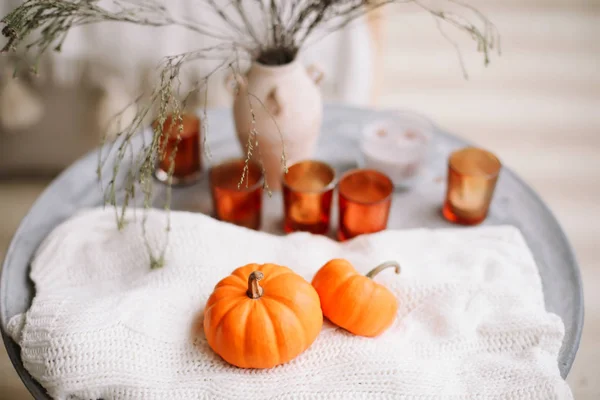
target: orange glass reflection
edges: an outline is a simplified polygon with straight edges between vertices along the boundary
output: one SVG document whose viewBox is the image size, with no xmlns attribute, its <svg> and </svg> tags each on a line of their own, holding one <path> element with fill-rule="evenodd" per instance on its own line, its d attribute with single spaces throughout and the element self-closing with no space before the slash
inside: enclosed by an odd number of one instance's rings
<svg viewBox="0 0 600 400">
<path fill-rule="evenodd" d="M 339 185 L 339 216 L 338 239 L 342 241 L 364 234 L 378 232 L 386 229 L 391 204 L 393 189 L 393 183 L 386 175 L 375 170 L 367 170 L 363 169 L 348 172 L 341 179 Z"/>
<path fill-rule="evenodd" d="M 335 170 L 325 163 L 317 161 L 305 161 L 293 164 L 283 178 L 284 218 L 284 230 L 289 233 L 296 231 L 305 231 L 317 234 L 325 234 L 329 231 L 330 221 L 330 213 L 334 187 Z"/>
<path fill-rule="evenodd" d="M 241 186 L 240 181 L 244 172 L 245 161 L 241 159 L 227 161 L 212 168 L 210 172 L 210 183 L 215 213 L 218 219 L 249 228 L 258 230 L 260 228 L 263 185 L 263 175 L 260 166 L 254 162 L 250 162 Z"/>
<path fill-rule="evenodd" d="M 164 134 L 159 141 L 159 148 L 163 150 L 163 143 L 162 141 L 165 137 L 167 141 L 164 145 L 164 153 L 160 156 L 155 176 L 161 181 L 166 182 L 168 178 L 168 174 L 171 164 L 171 160 L 173 153 L 176 149 L 174 160 L 173 183 L 177 184 L 182 183 L 190 183 L 195 181 L 199 178 L 201 169 L 200 134 L 200 119 L 194 115 L 190 114 L 182 114 L 182 121 L 179 121 L 172 116 L 168 116 L 162 126 L 162 130 Z M 159 125 L 159 121 L 154 121 L 153 126 L 154 130 Z M 181 126 L 184 128 L 180 131 Z"/>
<path fill-rule="evenodd" d="M 484 221 L 487 216 L 499 173 L 501 169 L 501 164 L 497 157 L 491 153 L 481 149 L 469 147 L 452 153 L 449 158 L 448 171 L 447 191 L 442 213 L 446 219 L 452 222 L 465 225 L 475 225 Z"/>
</svg>

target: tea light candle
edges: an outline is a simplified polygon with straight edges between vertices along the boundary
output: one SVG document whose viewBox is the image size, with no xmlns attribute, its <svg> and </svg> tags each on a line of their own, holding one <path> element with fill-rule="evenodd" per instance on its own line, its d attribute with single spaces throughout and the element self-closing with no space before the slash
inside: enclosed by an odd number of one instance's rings
<svg viewBox="0 0 600 400">
<path fill-rule="evenodd" d="M 182 114 L 182 121 L 175 120 L 172 116 L 168 116 L 162 126 L 163 134 L 158 148 L 162 149 L 164 144 L 164 153 L 159 158 L 158 164 L 155 173 L 156 178 L 162 182 L 168 181 L 168 172 L 171 166 L 171 159 L 174 151 L 176 150 L 174 155 L 173 176 L 172 183 L 176 185 L 181 184 L 189 184 L 197 181 L 200 176 L 201 168 L 200 135 L 200 119 L 193 115 L 189 114 Z M 156 121 L 153 124 L 153 129 L 157 127 L 160 122 Z M 166 138 L 167 144 L 161 142 Z"/>
<path fill-rule="evenodd" d="M 386 174 L 396 186 L 409 185 L 420 174 L 425 161 L 433 126 L 429 121 L 415 115 L 406 113 L 402 114 L 398 113 L 394 118 L 374 123 L 365 129 L 361 145 L 362 159 L 365 168 L 378 170 Z"/>
<path fill-rule="evenodd" d="M 466 148 L 450 154 L 448 170 L 448 184 L 446 198 L 443 209 L 443 214 L 448 221 L 466 225 L 479 224 L 486 218 L 493 194 L 501 165 L 499 161 L 493 154 L 481 149 L 471 148 Z"/>
<path fill-rule="evenodd" d="M 450 202 L 456 210 L 460 210 L 459 213 L 466 217 L 475 217 L 479 211 L 485 207 L 485 197 L 480 195 L 486 191 L 486 186 L 485 182 L 482 182 L 465 179 L 459 188 L 450 192 L 449 196 Z"/>
<path fill-rule="evenodd" d="M 330 219 L 330 213 L 334 188 L 335 171 L 326 163 L 314 160 L 305 160 L 290 166 L 287 173 L 282 178 L 284 208 L 284 231 L 288 233 L 298 231 L 304 231 L 316 234 L 325 234 L 329 231 Z"/>
<path fill-rule="evenodd" d="M 307 225 L 317 224 L 321 218 L 320 213 L 321 207 L 319 198 L 305 196 L 300 198 L 289 207 L 289 217 L 298 224 Z"/>
</svg>

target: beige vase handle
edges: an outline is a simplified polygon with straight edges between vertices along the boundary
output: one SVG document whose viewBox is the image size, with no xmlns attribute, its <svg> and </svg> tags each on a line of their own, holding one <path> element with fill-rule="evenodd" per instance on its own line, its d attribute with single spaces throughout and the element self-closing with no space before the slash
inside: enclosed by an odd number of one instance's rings
<svg viewBox="0 0 600 400">
<path fill-rule="evenodd" d="M 230 73 L 226 78 L 224 84 L 229 93 L 233 96 L 237 95 L 236 87 L 245 88 L 247 85 L 247 78 L 238 73 Z"/>
<path fill-rule="evenodd" d="M 275 117 L 277 117 L 281 115 L 283 111 L 283 103 L 278 91 L 277 87 L 274 87 L 266 98 L 266 106 L 268 111 Z"/>
<path fill-rule="evenodd" d="M 316 85 L 319 85 L 322 80 L 324 77 L 324 73 L 321 68 L 314 64 L 312 64 L 307 67 L 307 72 Z"/>
</svg>

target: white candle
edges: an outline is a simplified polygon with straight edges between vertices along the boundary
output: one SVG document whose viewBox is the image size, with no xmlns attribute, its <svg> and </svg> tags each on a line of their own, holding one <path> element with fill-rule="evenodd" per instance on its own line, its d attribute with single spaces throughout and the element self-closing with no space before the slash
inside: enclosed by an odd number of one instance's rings
<svg viewBox="0 0 600 400">
<path fill-rule="evenodd" d="M 450 201 L 455 210 L 460 213 L 463 217 L 475 217 L 480 215 L 483 209 L 485 209 L 486 197 L 486 183 L 487 182 L 475 179 L 465 179 L 461 184 L 460 188 L 450 191 Z"/>
</svg>

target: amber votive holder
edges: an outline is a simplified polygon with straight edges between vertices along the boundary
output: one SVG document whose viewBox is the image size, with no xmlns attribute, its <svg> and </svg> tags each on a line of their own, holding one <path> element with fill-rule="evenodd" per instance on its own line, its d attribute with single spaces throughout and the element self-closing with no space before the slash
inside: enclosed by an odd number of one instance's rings
<svg viewBox="0 0 600 400">
<path fill-rule="evenodd" d="M 335 170 L 323 161 L 306 160 L 294 164 L 288 168 L 288 172 L 282 178 L 284 209 L 284 231 L 288 233 L 299 231 L 304 231 L 316 234 L 327 234 L 330 226 L 330 216 L 335 180 Z"/>
<path fill-rule="evenodd" d="M 451 222 L 463 225 L 477 225 L 486 219 L 501 167 L 501 163 L 495 155 L 485 150 L 469 147 L 456 151 L 450 155 L 448 165 L 447 191 L 442 211 L 444 217 Z"/>
<path fill-rule="evenodd" d="M 168 115 L 161 128 L 159 120 L 153 121 L 153 130 L 162 129 L 163 134 L 160 138 L 159 143 L 159 152 L 157 165 L 155 171 L 155 175 L 156 179 L 162 182 L 167 182 L 169 173 L 171 166 L 173 167 L 172 180 L 172 184 L 178 185 L 182 185 L 194 183 L 200 178 L 201 172 L 201 157 L 200 138 L 201 126 L 200 119 L 194 115 L 190 114 L 182 114 L 180 120 L 172 115 Z"/>
<path fill-rule="evenodd" d="M 244 159 L 236 159 L 226 161 L 211 168 L 209 175 L 211 191 L 215 215 L 219 220 L 228 222 L 248 228 L 258 230 L 260 227 L 264 176 L 261 167 L 253 161 L 248 162 L 246 172 L 244 169 L 246 164 Z"/>
<path fill-rule="evenodd" d="M 337 235 L 338 240 L 344 241 L 359 235 L 378 232 L 386 229 L 390 210 L 394 185 L 388 176 L 376 170 L 368 169 L 356 169 L 348 172 L 342 176 L 338 185 L 339 209 L 339 223 Z"/>
</svg>

